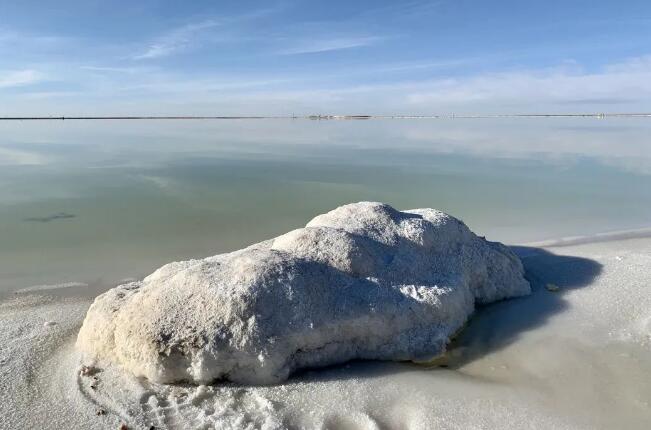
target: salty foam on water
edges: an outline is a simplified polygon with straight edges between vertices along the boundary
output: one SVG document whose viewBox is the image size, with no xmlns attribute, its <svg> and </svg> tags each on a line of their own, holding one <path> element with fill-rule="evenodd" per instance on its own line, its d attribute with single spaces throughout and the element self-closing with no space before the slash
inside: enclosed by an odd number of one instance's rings
<svg viewBox="0 0 651 430">
<path fill-rule="evenodd" d="M 64 289 L 69 288 L 88 287 L 89 284 L 82 282 L 64 282 L 66 283 L 36 285 L 20 289 L 15 291 L 17 293 L 26 293 L 43 291 L 52 290 Z"/>
</svg>

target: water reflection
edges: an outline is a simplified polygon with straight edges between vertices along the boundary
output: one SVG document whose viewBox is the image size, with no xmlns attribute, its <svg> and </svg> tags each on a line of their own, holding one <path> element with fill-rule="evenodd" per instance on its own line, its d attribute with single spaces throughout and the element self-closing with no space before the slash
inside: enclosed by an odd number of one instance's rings
<svg viewBox="0 0 651 430">
<path fill-rule="evenodd" d="M 651 121 L 640 119 L 507 119 L 501 120 L 375 121 L 358 122 L 262 121 L 200 121 L 4 123 L 0 128 L 0 291 L 44 284 L 79 282 L 105 287 L 127 277 L 140 276 L 169 260 L 203 256 L 234 249 L 301 226 L 316 214 L 350 201 L 381 200 L 400 208 L 437 207 L 463 219 L 473 230 L 492 239 L 515 243 L 619 229 L 645 227 L 651 224 L 651 146 L 647 143 Z"/>
</svg>

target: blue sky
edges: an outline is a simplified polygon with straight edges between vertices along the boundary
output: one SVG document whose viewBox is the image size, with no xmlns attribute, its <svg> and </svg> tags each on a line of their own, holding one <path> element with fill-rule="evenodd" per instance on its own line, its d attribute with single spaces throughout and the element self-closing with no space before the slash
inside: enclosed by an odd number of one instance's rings
<svg viewBox="0 0 651 430">
<path fill-rule="evenodd" d="M 0 1 L 0 115 L 147 114 L 274 114 L 345 113 L 404 114 L 546 112 L 616 112 L 651 110 L 651 3 L 647 1 L 402 1 L 185 1 Z"/>
</svg>

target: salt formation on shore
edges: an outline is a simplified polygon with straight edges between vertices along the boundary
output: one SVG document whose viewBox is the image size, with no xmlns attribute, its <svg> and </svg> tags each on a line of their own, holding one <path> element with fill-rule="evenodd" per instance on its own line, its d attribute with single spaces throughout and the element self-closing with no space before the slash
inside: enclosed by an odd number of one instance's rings
<svg viewBox="0 0 651 430">
<path fill-rule="evenodd" d="M 346 205 L 311 220 L 306 227 L 232 253 L 165 265 L 143 280 L 119 286 L 98 297 L 88 311 L 76 344 L 89 358 L 117 363 L 137 376 L 164 383 L 183 381 L 207 383 L 221 378 L 242 383 L 266 384 L 285 380 L 294 370 L 344 362 L 353 359 L 404 360 L 428 360 L 443 353 L 450 336 L 464 324 L 476 305 L 530 293 L 521 262 L 506 246 L 477 237 L 461 221 L 434 209 L 419 209 L 400 212 L 385 204 L 364 202 Z"/>
</svg>

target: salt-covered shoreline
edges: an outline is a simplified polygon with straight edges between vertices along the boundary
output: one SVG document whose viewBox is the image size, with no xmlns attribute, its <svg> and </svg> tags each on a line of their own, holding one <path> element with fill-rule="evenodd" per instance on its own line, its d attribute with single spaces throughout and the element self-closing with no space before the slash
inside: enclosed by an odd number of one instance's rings
<svg viewBox="0 0 651 430">
<path fill-rule="evenodd" d="M 419 428 L 647 428 L 651 418 L 651 384 L 647 381 L 651 370 L 651 238 L 630 239 L 545 248 L 518 248 L 535 292 L 530 296 L 484 307 L 453 343 L 442 367 L 427 367 L 401 363 L 355 362 L 323 370 L 301 373 L 282 384 L 266 387 L 224 385 L 208 386 L 167 386 L 145 383 L 115 368 L 104 368 L 93 377 L 78 375 L 79 357 L 72 344 L 91 300 L 20 295 L 0 302 L 0 428 L 117 428 L 123 422 L 133 428 L 266 428 Z M 544 289 L 549 283 L 559 287 L 557 293 Z"/>
</svg>

